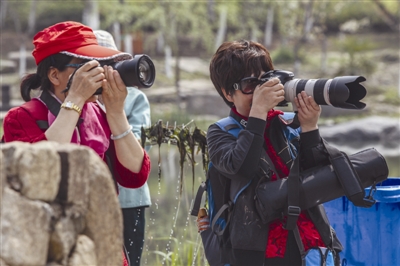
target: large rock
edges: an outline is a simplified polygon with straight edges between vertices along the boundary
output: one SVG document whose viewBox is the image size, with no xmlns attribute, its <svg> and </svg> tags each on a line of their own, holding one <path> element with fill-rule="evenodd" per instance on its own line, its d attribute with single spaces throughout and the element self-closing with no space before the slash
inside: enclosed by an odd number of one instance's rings
<svg viewBox="0 0 400 266">
<path fill-rule="evenodd" d="M 119 206 L 119 202 L 117 196 L 116 189 L 107 166 L 103 162 L 99 162 L 95 157 L 91 156 L 89 163 L 87 166 L 92 174 L 90 180 L 89 207 L 86 217 L 86 225 L 84 233 L 92 239 L 95 245 L 97 261 L 101 262 L 104 265 L 122 265 L 123 230 L 121 230 L 123 227 L 121 209 L 114 206 Z"/>
<path fill-rule="evenodd" d="M 69 261 L 68 265 L 71 266 L 82 266 L 103 265 L 109 265 L 107 264 L 97 264 L 96 254 L 94 242 L 88 237 L 84 235 L 79 235 L 78 239 L 77 240 L 75 249 Z M 117 265 L 122 265 L 120 264 L 114 264 Z"/>
<path fill-rule="evenodd" d="M 9 181 L 11 186 L 18 191 L 24 196 L 33 200 L 40 200 L 50 202 L 54 200 L 57 194 L 60 180 L 60 162 L 54 143 L 46 141 L 42 141 L 34 145 L 34 146 L 27 143 L 19 142 L 6 143 L 2 149 L 4 155 L 6 166 L 6 176 Z"/>
<path fill-rule="evenodd" d="M 29 200 L 10 188 L 5 187 L 2 197 L 2 201 L 0 223 L 1 224 L 0 231 L 2 244 L 0 248 L 0 256 L 8 265 L 34 266 L 46 264 L 48 247 L 50 234 L 50 226 L 52 215 L 52 210 L 48 204 L 44 202 Z"/>
<path fill-rule="evenodd" d="M 47 141 L 33 144 L 18 142 L 12 142 L 1 146 L 0 159 L 0 170 L 6 174 L 1 175 L 0 214 L 0 259 L 1 265 L 17 266 L 44 265 L 60 265 L 64 266 L 73 265 L 122 265 L 123 233 L 122 216 L 113 179 L 107 166 L 92 149 L 74 144 L 61 144 Z"/>
<path fill-rule="evenodd" d="M 353 120 L 330 126 L 320 126 L 320 135 L 329 142 L 337 145 L 347 150 L 347 152 L 352 152 L 360 148 L 368 146 L 373 146 L 384 155 L 395 156 L 400 156 L 400 119 L 398 118 L 382 117 L 376 116 Z"/>
</svg>

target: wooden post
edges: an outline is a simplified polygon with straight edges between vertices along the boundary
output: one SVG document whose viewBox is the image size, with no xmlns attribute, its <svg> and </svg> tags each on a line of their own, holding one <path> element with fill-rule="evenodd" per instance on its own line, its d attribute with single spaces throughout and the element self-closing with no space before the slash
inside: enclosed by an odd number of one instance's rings
<svg viewBox="0 0 400 266">
<path fill-rule="evenodd" d="M 1 101 L 2 105 L 1 106 L 1 110 L 6 110 L 10 109 L 10 85 L 2 85 L 1 88 L 1 94 L 2 96 Z"/>
</svg>

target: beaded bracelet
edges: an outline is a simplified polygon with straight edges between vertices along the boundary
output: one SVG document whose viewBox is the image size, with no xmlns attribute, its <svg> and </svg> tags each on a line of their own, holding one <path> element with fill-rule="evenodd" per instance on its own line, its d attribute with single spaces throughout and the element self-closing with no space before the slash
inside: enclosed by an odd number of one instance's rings
<svg viewBox="0 0 400 266">
<path fill-rule="evenodd" d="M 132 130 L 132 125 L 130 125 L 128 130 L 119 135 L 115 136 L 112 133 L 110 138 L 113 140 L 117 140 L 122 138 L 129 134 Z"/>
</svg>

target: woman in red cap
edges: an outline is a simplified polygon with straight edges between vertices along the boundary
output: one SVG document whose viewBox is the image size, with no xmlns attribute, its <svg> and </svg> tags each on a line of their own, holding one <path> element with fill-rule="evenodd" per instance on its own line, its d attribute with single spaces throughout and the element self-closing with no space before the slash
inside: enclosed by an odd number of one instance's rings
<svg viewBox="0 0 400 266">
<path fill-rule="evenodd" d="M 118 183 L 124 187 L 133 188 L 141 187 L 147 180 L 150 170 L 150 159 L 134 135 L 124 112 L 124 101 L 127 94 L 127 90 L 118 72 L 108 65 L 100 66 L 99 62 L 103 61 L 107 63 L 130 59 L 133 57 L 129 54 L 99 46 L 92 29 L 79 23 L 69 21 L 53 25 L 36 34 L 33 41 L 35 48 L 33 53 L 37 66 L 37 72 L 26 76 L 21 83 L 21 95 L 26 102 L 22 106 L 11 109 L 4 118 L 4 142 L 14 141 L 35 142 L 46 140 L 62 143 L 75 143 L 90 147 L 105 161 L 111 161 L 113 175 Z M 97 97 L 94 93 L 102 86 L 102 96 L 107 112 L 102 111 L 96 101 Z M 31 90 L 40 89 L 40 96 L 31 99 Z"/>
</svg>

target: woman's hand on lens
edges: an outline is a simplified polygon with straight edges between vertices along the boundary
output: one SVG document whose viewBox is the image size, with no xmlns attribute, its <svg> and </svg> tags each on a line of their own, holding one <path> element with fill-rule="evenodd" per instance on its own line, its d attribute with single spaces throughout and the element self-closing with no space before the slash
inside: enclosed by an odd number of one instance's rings
<svg viewBox="0 0 400 266">
<path fill-rule="evenodd" d="M 128 92 L 126 87 L 123 81 L 118 72 L 118 71 L 114 70 L 111 66 L 104 66 L 105 79 L 103 80 L 102 85 L 103 90 L 102 94 L 102 98 L 104 102 L 107 112 L 116 112 L 121 113 L 124 109 L 124 102 Z"/>
<path fill-rule="evenodd" d="M 105 77 L 104 73 L 104 69 L 100 66 L 98 61 L 93 60 L 84 64 L 83 66 L 76 70 L 75 74 L 74 74 L 70 89 L 68 90 L 68 94 L 69 98 L 76 98 L 78 97 L 84 101 L 85 101 L 92 97 L 96 90 L 101 87 L 102 83 Z"/>
<path fill-rule="evenodd" d="M 283 86 L 278 78 L 274 78 L 260 85 L 255 89 L 253 97 L 252 105 L 252 109 L 255 108 L 262 110 L 267 115 L 268 111 L 276 107 L 279 103 L 285 99 L 284 96 L 285 95 Z"/>
<path fill-rule="evenodd" d="M 318 125 L 317 125 L 321 112 L 321 107 L 317 104 L 313 98 L 313 97 L 306 95 L 308 94 L 304 91 L 303 91 L 297 95 L 294 100 L 296 106 L 298 110 L 298 117 L 302 131 L 302 132 L 306 132 L 318 129 Z"/>
</svg>

